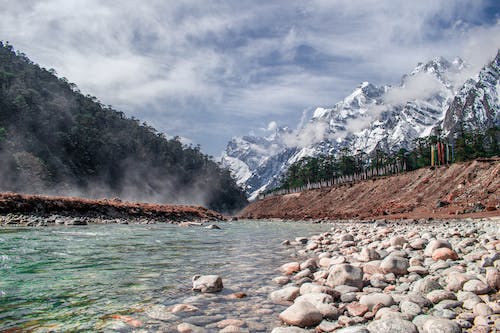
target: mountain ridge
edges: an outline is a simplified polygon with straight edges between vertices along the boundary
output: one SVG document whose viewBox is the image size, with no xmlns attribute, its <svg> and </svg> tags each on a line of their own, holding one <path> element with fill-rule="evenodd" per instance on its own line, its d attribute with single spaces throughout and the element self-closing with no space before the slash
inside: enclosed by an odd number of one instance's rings
<svg viewBox="0 0 500 333">
<path fill-rule="evenodd" d="M 316 108 L 309 120 L 296 130 L 289 130 L 266 138 L 266 146 L 258 146 L 259 139 L 251 137 L 252 144 L 246 146 L 244 155 L 238 148 L 248 136 L 231 140 L 222 157 L 223 165 L 230 168 L 235 175 L 245 167 L 245 178 L 237 178 L 238 183 L 245 188 L 251 201 L 260 193 L 279 184 L 280 178 L 291 164 L 306 156 L 335 155 L 346 149 L 352 152 L 360 151 L 368 154 L 377 149 L 388 151 L 403 148 L 408 149 L 412 148 L 416 139 L 453 127 L 445 120 L 454 118 L 448 113 L 453 102 L 457 105 L 456 110 L 460 109 L 460 104 L 455 99 L 459 93 L 465 89 L 466 85 L 482 85 L 484 80 L 489 79 L 488 89 L 483 91 L 485 96 L 491 96 L 493 108 L 486 112 L 494 116 L 487 126 L 498 123 L 498 90 L 491 87 L 498 84 L 498 64 L 499 54 L 494 61 L 485 66 L 476 79 L 470 77 L 463 85 L 461 81 L 470 66 L 460 58 L 449 61 L 439 56 L 425 63 L 419 63 L 410 73 L 403 75 L 399 86 L 393 87 L 386 85 L 378 87 L 368 82 L 361 83 L 350 94 L 330 108 Z M 273 144 L 282 148 L 276 153 L 272 153 L 265 149 Z M 457 129 L 447 131 L 447 135 L 452 136 Z M 250 159 L 254 161 L 252 165 L 246 163 Z M 484 71 L 491 72 L 488 76 Z"/>
</svg>

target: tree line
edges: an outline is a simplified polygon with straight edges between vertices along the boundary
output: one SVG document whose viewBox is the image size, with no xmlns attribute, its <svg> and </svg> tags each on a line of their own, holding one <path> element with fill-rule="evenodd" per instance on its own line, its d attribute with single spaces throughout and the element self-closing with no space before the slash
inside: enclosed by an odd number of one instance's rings
<svg viewBox="0 0 500 333">
<path fill-rule="evenodd" d="M 377 148 L 369 154 L 359 151 L 353 152 L 348 148 L 344 148 L 336 155 L 323 155 L 316 157 L 305 157 L 291 165 L 281 179 L 278 187 L 266 193 L 288 192 L 292 189 L 300 190 L 327 186 L 379 176 L 414 170 L 424 167 L 465 161 L 481 157 L 491 157 L 500 155 L 499 143 L 500 139 L 500 127 L 496 126 L 483 131 L 475 131 L 465 130 L 463 126 L 459 126 L 460 130 L 448 136 L 444 136 L 440 133 L 426 137 L 416 139 L 412 150 L 401 148 L 396 151 L 387 151 Z"/>
<path fill-rule="evenodd" d="M 0 169 L 1 174 L 0 191 L 61 194 L 70 193 L 93 197 L 112 196 L 165 203 L 203 203 L 210 208 L 222 211 L 230 211 L 241 208 L 247 202 L 244 192 L 236 184 L 229 171 L 223 168 L 211 158 L 200 151 L 200 146 L 183 146 L 178 137 L 168 138 L 149 125 L 101 103 L 95 96 L 81 94 L 76 85 L 63 78 L 58 78 L 54 70 L 42 68 L 33 62 L 24 54 L 16 51 L 9 43 L 0 42 Z"/>
</svg>

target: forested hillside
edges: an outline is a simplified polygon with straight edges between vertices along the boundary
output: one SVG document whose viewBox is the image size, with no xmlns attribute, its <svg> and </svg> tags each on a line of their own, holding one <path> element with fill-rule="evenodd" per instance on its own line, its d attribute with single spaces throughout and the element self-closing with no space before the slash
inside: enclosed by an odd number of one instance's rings
<svg viewBox="0 0 500 333">
<path fill-rule="evenodd" d="M 220 168 L 218 164 L 200 152 L 200 147 L 184 146 L 177 138 L 169 139 L 150 126 L 102 104 L 96 97 L 81 94 L 76 86 L 64 78 L 57 78 L 54 70 L 42 68 L 32 62 L 23 54 L 15 51 L 11 45 L 0 42 L 0 173 L 0 191 L 77 195 L 89 197 L 118 197 L 129 200 L 152 201 L 162 203 L 202 204 L 220 211 L 231 211 L 242 207 L 246 202 L 244 194 L 237 186 L 227 170 Z"/>
</svg>

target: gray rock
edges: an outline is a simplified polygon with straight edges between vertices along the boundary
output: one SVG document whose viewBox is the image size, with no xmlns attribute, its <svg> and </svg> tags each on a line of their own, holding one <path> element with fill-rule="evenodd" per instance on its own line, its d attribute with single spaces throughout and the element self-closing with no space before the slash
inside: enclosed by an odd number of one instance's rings
<svg viewBox="0 0 500 333">
<path fill-rule="evenodd" d="M 383 319 L 373 321 L 369 324 L 368 324 L 367 328 L 370 333 L 418 333 L 417 327 L 411 322 L 406 320 L 395 318 L 389 318 Z"/>
<path fill-rule="evenodd" d="M 488 316 L 494 314 L 494 312 L 487 304 L 483 303 L 479 303 L 474 306 L 474 314 L 477 316 Z"/>
<path fill-rule="evenodd" d="M 335 287 L 341 285 L 347 285 L 355 287 L 360 290 L 363 286 L 363 272 L 360 268 L 353 266 L 349 264 L 339 264 L 331 267 L 326 283 L 329 287 Z"/>
<path fill-rule="evenodd" d="M 309 333 L 309 331 L 298 327 L 277 327 L 272 330 L 271 333 Z"/>
<path fill-rule="evenodd" d="M 457 272 L 452 272 L 447 276 L 446 281 L 446 287 L 445 287 L 447 290 L 456 292 L 462 289 L 464 284 L 468 281 L 472 279 L 472 276 L 463 273 Z"/>
<path fill-rule="evenodd" d="M 205 293 L 210 293 L 222 291 L 223 287 L 222 279 L 217 275 L 196 275 L 192 278 L 193 286 L 192 290 L 199 291 Z"/>
<path fill-rule="evenodd" d="M 431 257 L 433 252 L 437 249 L 439 248 L 446 247 L 452 249 L 451 245 L 448 241 L 444 240 L 443 240 L 434 239 L 429 242 L 424 251 L 424 256 Z"/>
<path fill-rule="evenodd" d="M 299 296 L 300 290 L 299 288 L 294 286 L 289 286 L 291 287 L 287 287 L 275 291 L 270 294 L 270 299 L 274 302 L 278 303 L 287 302 L 292 302 Z"/>
<path fill-rule="evenodd" d="M 315 306 L 309 302 L 305 301 L 296 302 L 279 314 L 279 318 L 287 324 L 295 326 L 304 327 L 312 326 L 319 324 L 323 320 L 323 316 L 319 310 Z"/>
<path fill-rule="evenodd" d="M 456 300 L 456 298 L 455 294 L 449 291 L 443 290 L 441 290 L 437 289 L 439 290 L 434 290 L 428 293 L 426 296 L 432 303 L 436 304 L 442 301 L 443 300 Z"/>
<path fill-rule="evenodd" d="M 442 289 L 441 285 L 434 278 L 428 277 L 426 277 L 422 279 L 415 282 L 412 289 L 415 292 L 423 294 L 427 294 L 432 291 L 435 290 Z"/>
<path fill-rule="evenodd" d="M 182 323 L 177 326 L 177 331 L 180 333 L 203 333 L 207 331 L 203 328 L 189 323 Z"/>
<path fill-rule="evenodd" d="M 322 293 L 310 293 L 299 296 L 295 301 L 296 303 L 301 302 L 308 302 L 314 305 L 320 312 L 325 318 L 334 318 L 338 317 L 339 313 L 338 309 L 332 304 L 334 300 L 332 296 Z"/>
<path fill-rule="evenodd" d="M 351 327 L 346 327 L 335 331 L 335 333 L 369 333 L 370 331 L 364 326 L 349 326 Z"/>
<path fill-rule="evenodd" d="M 396 275 L 403 275 L 407 273 L 407 269 L 409 268 L 409 261 L 405 258 L 393 255 L 390 255 L 385 258 L 381 261 L 380 267 L 384 273 L 392 273 Z"/>
<path fill-rule="evenodd" d="M 474 279 L 468 281 L 463 285 L 463 289 L 464 291 L 468 291 L 479 295 L 488 293 L 489 289 L 489 285 L 479 280 Z"/>
<path fill-rule="evenodd" d="M 382 293 L 375 293 L 373 294 L 365 295 L 361 296 L 360 301 L 359 299 L 360 304 L 366 305 L 371 311 L 376 304 L 382 304 L 383 306 L 388 307 L 394 304 L 394 300 L 391 295 L 386 294 Z"/>
<path fill-rule="evenodd" d="M 461 333 L 462 331 L 460 326 L 455 322 L 451 320 L 439 318 L 430 318 L 425 322 L 423 326 L 422 333 Z"/>
<path fill-rule="evenodd" d="M 418 304 L 408 301 L 404 301 L 400 303 L 400 308 L 402 313 L 407 315 L 412 318 L 420 314 L 421 314 L 422 310 L 420 306 Z"/>
<path fill-rule="evenodd" d="M 435 317 L 428 315 L 423 314 L 415 317 L 412 321 L 417 327 L 417 328 L 419 332 L 423 332 L 423 325 L 430 319 Z"/>
<path fill-rule="evenodd" d="M 380 259 L 380 255 L 379 254 L 375 249 L 364 247 L 360 252 L 358 256 L 358 260 L 363 262 L 367 262 Z"/>
</svg>

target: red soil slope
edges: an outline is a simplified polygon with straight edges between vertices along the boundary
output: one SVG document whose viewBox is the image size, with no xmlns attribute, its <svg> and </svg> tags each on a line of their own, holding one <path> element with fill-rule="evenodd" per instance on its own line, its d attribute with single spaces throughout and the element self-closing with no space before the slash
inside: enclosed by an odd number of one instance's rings
<svg viewBox="0 0 500 333">
<path fill-rule="evenodd" d="M 500 215 L 500 158 L 492 158 L 434 168 L 426 168 L 402 174 L 333 187 L 312 190 L 287 195 L 270 197 L 253 202 L 239 214 L 243 218 L 319 219 L 342 219 L 403 218 L 444 218 L 493 216 Z"/>
<path fill-rule="evenodd" d="M 0 214 L 14 213 L 43 215 L 58 214 L 73 216 L 105 217 L 118 218 L 141 218 L 139 217 L 158 219 L 174 222 L 179 221 L 216 220 L 222 220 L 225 218 L 220 214 L 202 207 L 196 206 L 163 205 L 132 202 L 123 202 L 119 200 L 111 200 L 103 199 L 95 200 L 79 198 L 57 197 L 34 195 L 25 195 L 10 193 L 0 193 Z"/>
</svg>

